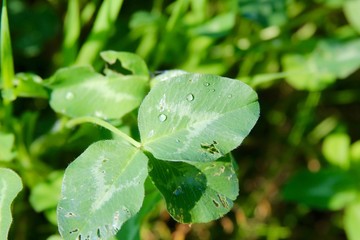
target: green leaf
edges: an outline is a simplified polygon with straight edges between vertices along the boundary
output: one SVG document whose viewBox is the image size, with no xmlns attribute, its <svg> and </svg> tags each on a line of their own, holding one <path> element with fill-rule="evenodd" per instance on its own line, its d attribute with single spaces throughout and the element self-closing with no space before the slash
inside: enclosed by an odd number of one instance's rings
<svg viewBox="0 0 360 240">
<path fill-rule="evenodd" d="M 71 67 L 59 70 L 49 81 L 50 87 L 54 88 L 51 94 L 50 105 L 56 111 L 71 117 L 93 116 L 105 119 L 120 118 L 140 105 L 144 95 L 147 83 L 147 79 L 139 76 L 123 76 L 119 75 L 105 76 L 95 72 L 91 67 Z"/>
<path fill-rule="evenodd" d="M 238 194 L 238 180 L 229 157 L 226 157 L 210 163 L 196 163 L 192 164 L 183 162 L 171 162 L 154 159 L 151 158 L 149 162 L 149 175 L 166 200 L 168 210 L 171 216 L 176 220 L 183 223 L 195 223 L 208 222 L 218 218 L 229 212 L 233 205 L 233 200 L 235 200 Z"/>
<path fill-rule="evenodd" d="M 350 158 L 352 161 L 352 162 L 356 163 L 360 163 L 360 140 L 357 141 L 351 145 L 350 150 Z"/>
<path fill-rule="evenodd" d="M 135 75 L 147 77 L 149 77 L 149 72 L 146 64 L 142 58 L 135 54 L 127 52 L 106 51 L 105 51 L 100 54 L 103 59 L 110 64 L 114 64 L 117 60 L 119 60 L 121 64 L 125 69 L 129 70 Z"/>
<path fill-rule="evenodd" d="M 33 97 L 44 98 L 48 98 L 48 94 L 42 84 L 42 78 L 37 75 L 30 73 L 18 73 L 20 74 L 16 74 L 15 78 L 16 82 L 15 81 L 16 88 L 15 90 L 16 96 L 25 97 Z"/>
<path fill-rule="evenodd" d="M 22 185 L 21 178 L 13 171 L 9 169 L 4 168 L 0 168 L 0 225 L 0 235 L 2 239 L 7 239 L 9 229 L 12 221 L 12 217 L 10 208 L 11 204 L 17 195 L 22 189 Z"/>
<path fill-rule="evenodd" d="M 286 1 L 284 0 L 237 0 L 239 9 L 243 17 L 258 23 L 265 27 L 276 25 L 281 25 L 285 23 L 287 19 L 286 8 Z"/>
<path fill-rule="evenodd" d="M 360 223 L 360 203 L 359 201 L 355 203 L 350 205 L 345 208 L 344 222 L 344 226 L 346 234 L 348 238 L 348 240 L 358 240 L 360 235 L 360 227 L 359 229 Z"/>
<path fill-rule="evenodd" d="M 204 24 L 197 27 L 192 30 L 191 31 L 192 34 L 209 36 L 212 37 L 222 37 L 226 35 L 231 31 L 235 24 L 235 18 L 236 14 L 234 13 L 227 13 L 216 16 Z"/>
<path fill-rule="evenodd" d="M 314 173 L 306 171 L 301 171 L 289 180 L 282 192 L 285 200 L 295 202 L 302 203 L 315 208 L 336 210 L 341 209 L 357 197 L 357 187 L 356 182 L 351 173 L 342 171 L 338 169 L 324 169 Z"/>
<path fill-rule="evenodd" d="M 139 210 L 142 204 L 144 196 L 144 182 L 147 176 L 147 157 L 137 149 L 124 143 L 112 140 L 106 140 L 97 142 L 91 145 L 73 162 L 66 169 L 63 182 L 61 198 L 58 207 L 58 213 L 59 231 L 64 239 L 96 239 L 98 238 L 105 239 L 116 234 L 124 222 L 136 214 Z"/>
<path fill-rule="evenodd" d="M 15 154 L 12 150 L 14 143 L 15 138 L 13 134 L 0 132 L 0 161 L 10 161 L 14 158 Z"/>
<path fill-rule="evenodd" d="M 185 74 L 171 78 L 171 81 L 162 81 L 156 84 L 144 100 L 139 109 L 139 128 L 142 142 L 144 149 L 152 153 L 156 158 L 170 161 L 179 160 L 198 162 L 212 161 L 226 154 L 238 146 L 249 133 L 259 117 L 259 105 L 257 101 L 257 94 L 247 85 L 239 81 L 212 75 L 198 74 Z"/>
<path fill-rule="evenodd" d="M 328 136 L 324 139 L 322 150 L 325 157 L 329 162 L 335 166 L 342 167 L 340 168 L 346 169 L 349 167 L 350 163 L 349 153 L 350 143 L 350 138 L 347 134 L 341 133 L 336 133 Z"/>
<path fill-rule="evenodd" d="M 30 199 L 30 203 L 34 209 L 38 212 L 45 211 L 43 210 L 55 208 L 53 209 L 55 209 L 60 198 L 61 187 L 62 183 L 63 173 L 62 171 L 55 171 L 50 174 L 47 180 L 38 184 L 31 190 Z"/>
<path fill-rule="evenodd" d="M 360 40 L 355 40 L 344 42 L 333 40 L 327 41 L 320 41 L 314 51 L 307 55 L 294 54 L 290 55 L 285 55 L 283 59 L 283 63 L 285 70 L 288 74 L 286 80 L 294 87 L 301 90 L 322 90 L 334 82 L 335 82 L 336 78 L 345 78 L 351 74 L 360 67 Z"/>
<path fill-rule="evenodd" d="M 359 33 L 360 33 L 360 20 L 358 15 L 360 11 L 360 1 L 358 0 L 347 0 L 349 1 L 344 1 L 343 8 L 345 16 L 349 22 L 352 27 Z"/>
</svg>

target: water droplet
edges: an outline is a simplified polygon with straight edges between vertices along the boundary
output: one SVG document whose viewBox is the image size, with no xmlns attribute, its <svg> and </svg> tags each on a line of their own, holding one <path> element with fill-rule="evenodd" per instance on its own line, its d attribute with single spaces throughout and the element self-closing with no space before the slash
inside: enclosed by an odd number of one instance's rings
<svg viewBox="0 0 360 240">
<path fill-rule="evenodd" d="M 102 111 L 95 111 L 94 114 L 96 117 L 106 119 L 106 117 Z"/>
<path fill-rule="evenodd" d="M 158 117 L 161 122 L 162 122 L 166 121 L 167 117 L 165 114 L 160 114 Z"/>
<path fill-rule="evenodd" d="M 65 217 L 68 217 L 66 218 L 70 217 L 74 217 L 75 215 L 75 214 L 71 212 L 67 212 L 69 213 L 65 214 Z"/>
<path fill-rule="evenodd" d="M 67 92 L 65 96 L 66 100 L 72 100 L 74 98 L 74 94 L 71 92 Z"/>
<path fill-rule="evenodd" d="M 213 92 L 211 93 L 215 92 L 215 89 L 211 89 L 211 90 L 208 91 L 211 92 Z"/>
<path fill-rule="evenodd" d="M 194 99 L 194 95 L 192 94 L 188 94 L 186 98 L 188 101 L 193 101 Z"/>
<path fill-rule="evenodd" d="M 176 142 L 179 143 L 181 142 L 180 139 L 176 139 Z"/>
<path fill-rule="evenodd" d="M 228 98 L 232 98 L 232 94 L 230 94 L 229 93 Z"/>
<path fill-rule="evenodd" d="M 178 186 L 173 192 L 174 195 L 177 196 L 183 193 L 183 191 L 181 187 L 182 186 Z"/>
<path fill-rule="evenodd" d="M 205 86 L 207 87 L 211 85 L 210 84 L 209 82 L 205 82 L 204 85 Z"/>
<path fill-rule="evenodd" d="M 151 130 L 148 134 L 148 138 L 152 137 L 154 134 L 154 130 Z"/>
</svg>

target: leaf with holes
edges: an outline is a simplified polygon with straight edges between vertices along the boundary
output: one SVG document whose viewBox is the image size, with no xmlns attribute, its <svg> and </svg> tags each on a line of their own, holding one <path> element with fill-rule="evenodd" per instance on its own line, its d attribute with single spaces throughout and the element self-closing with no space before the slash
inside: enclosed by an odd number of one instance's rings
<svg viewBox="0 0 360 240">
<path fill-rule="evenodd" d="M 12 221 L 10 206 L 14 199 L 21 190 L 22 188 L 22 183 L 20 177 L 13 171 L 9 169 L 5 168 L 0 168 L 0 233 L 1 239 L 7 239 L 8 232 Z"/>
<path fill-rule="evenodd" d="M 139 127 L 142 143 L 145 150 L 151 152 L 156 158 L 166 160 L 180 160 L 196 162 L 212 161 L 228 153 L 240 145 L 243 140 L 254 126 L 259 116 L 259 105 L 257 101 L 257 94 L 247 85 L 239 81 L 213 75 L 201 74 L 184 74 L 170 78 L 172 81 L 159 81 L 145 98 L 139 109 Z"/>
<path fill-rule="evenodd" d="M 149 76 L 149 72 L 146 64 L 142 58 L 135 54 L 127 52 L 106 51 L 102 52 L 101 51 L 101 56 L 104 60 L 110 64 L 114 64 L 118 59 L 120 61 L 122 66 L 126 69 L 132 72 L 133 75 L 143 76 L 147 78 Z"/>
<path fill-rule="evenodd" d="M 233 205 L 233 200 L 235 200 L 238 194 L 238 180 L 233 167 L 230 157 L 227 156 L 216 161 L 209 163 L 195 163 L 191 164 L 183 162 L 172 162 L 159 160 L 151 158 L 149 162 L 149 174 L 153 182 L 163 195 L 166 201 L 168 210 L 172 217 L 176 220 L 183 223 L 193 223 L 208 222 L 218 218 L 229 212 Z"/>
<path fill-rule="evenodd" d="M 106 76 L 96 73 L 91 67 L 72 67 L 59 70 L 49 81 L 50 86 L 53 90 L 51 94 L 50 105 L 56 111 L 71 117 L 92 116 L 107 119 L 119 118 L 131 111 L 139 106 L 146 92 L 147 77 L 130 75 L 125 76 L 117 74 Z"/>
<path fill-rule="evenodd" d="M 144 182 L 147 175 L 147 158 L 142 152 L 135 148 L 118 141 L 112 140 L 105 140 L 93 144 L 74 161 L 68 167 L 65 172 L 63 182 L 61 199 L 58 205 L 58 213 L 59 231 L 64 239 L 105 239 L 113 235 L 119 230 L 123 223 L 136 214 L 141 207 L 144 196 Z"/>
</svg>

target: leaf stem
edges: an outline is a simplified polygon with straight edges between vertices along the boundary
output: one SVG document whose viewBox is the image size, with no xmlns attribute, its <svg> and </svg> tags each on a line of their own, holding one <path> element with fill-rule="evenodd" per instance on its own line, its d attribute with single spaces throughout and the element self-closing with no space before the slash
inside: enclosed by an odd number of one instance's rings
<svg viewBox="0 0 360 240">
<path fill-rule="evenodd" d="M 138 142 L 126 134 L 109 123 L 101 119 L 93 117 L 87 116 L 85 117 L 81 117 L 73 119 L 72 119 L 66 123 L 66 127 L 71 128 L 76 125 L 78 125 L 84 123 L 93 123 L 103 127 L 116 134 L 137 148 L 139 148 L 141 147 L 141 143 Z"/>
</svg>

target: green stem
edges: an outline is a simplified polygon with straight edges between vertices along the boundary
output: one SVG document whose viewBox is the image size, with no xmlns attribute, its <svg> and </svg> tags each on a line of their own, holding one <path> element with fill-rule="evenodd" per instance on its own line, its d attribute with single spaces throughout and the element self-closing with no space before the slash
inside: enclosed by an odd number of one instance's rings
<svg viewBox="0 0 360 240">
<path fill-rule="evenodd" d="M 81 117 L 73 119 L 67 122 L 66 126 L 69 128 L 74 127 L 72 126 L 78 125 L 84 123 L 93 123 L 103 127 L 116 134 L 137 148 L 139 148 L 141 147 L 141 143 L 138 142 L 126 134 L 109 123 L 103 120 L 98 118 L 92 117 L 86 116 L 88 117 Z"/>
</svg>

